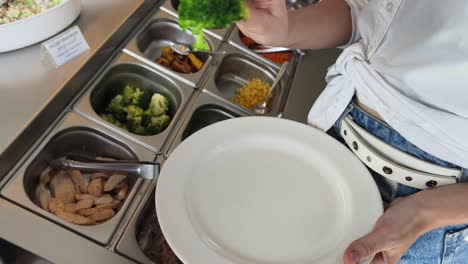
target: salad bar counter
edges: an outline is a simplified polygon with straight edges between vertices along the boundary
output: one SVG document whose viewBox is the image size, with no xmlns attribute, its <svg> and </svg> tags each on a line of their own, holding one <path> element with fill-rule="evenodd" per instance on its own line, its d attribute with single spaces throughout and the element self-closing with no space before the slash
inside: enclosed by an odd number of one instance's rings
<svg viewBox="0 0 468 264">
<path fill-rule="evenodd" d="M 54 263 L 180 263 L 167 244 L 157 222 L 154 199 L 157 180 L 137 179 L 116 174 L 94 173 L 49 168 L 52 160 L 65 157 L 85 156 L 97 159 L 129 160 L 164 163 L 178 145 L 200 129 L 227 119 L 258 115 L 246 102 L 267 102 L 266 116 L 292 119 L 305 123 L 308 110 L 324 86 L 323 77 L 327 68 L 338 54 L 334 50 L 317 52 L 287 51 L 287 70 L 270 97 L 266 96 L 283 63 L 254 52 L 235 26 L 221 30 L 203 31 L 210 49 L 223 55 L 216 55 L 199 52 L 180 55 L 170 49 L 173 44 L 192 45 L 194 37 L 179 28 L 177 12 L 171 1 L 83 0 L 81 15 L 75 23 L 80 27 L 91 48 L 88 52 L 61 68 L 55 69 L 41 60 L 41 48 L 39 44 L 21 50 L 0 54 L 0 117 L 2 121 L 0 140 L 0 238 Z M 0 264 L 4 255 L 0 247 Z"/>
</svg>

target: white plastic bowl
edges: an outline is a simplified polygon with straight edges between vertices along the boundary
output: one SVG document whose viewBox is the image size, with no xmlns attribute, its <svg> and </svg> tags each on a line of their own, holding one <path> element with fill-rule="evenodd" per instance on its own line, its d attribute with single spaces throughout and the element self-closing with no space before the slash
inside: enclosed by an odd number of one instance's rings
<svg viewBox="0 0 468 264">
<path fill-rule="evenodd" d="M 15 50 L 35 44 L 44 40 L 60 32 L 67 27 L 79 16 L 81 9 L 81 0 L 65 0 L 63 3 L 44 12 L 31 17 L 14 22 L 0 25 L 0 53 Z"/>
</svg>

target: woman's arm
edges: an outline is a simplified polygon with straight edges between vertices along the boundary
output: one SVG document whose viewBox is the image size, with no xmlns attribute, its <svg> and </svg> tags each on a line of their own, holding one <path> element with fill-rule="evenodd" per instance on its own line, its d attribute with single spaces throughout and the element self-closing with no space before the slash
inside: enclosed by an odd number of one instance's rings
<svg viewBox="0 0 468 264">
<path fill-rule="evenodd" d="M 307 8 L 289 12 L 289 38 L 286 44 L 295 48 L 308 49 L 332 48 L 344 45 L 350 40 L 352 31 L 352 23 L 350 7 L 344 0 L 325 0 Z"/>
<path fill-rule="evenodd" d="M 351 39 L 352 27 L 352 21 L 350 8 L 345 0 L 324 0 L 314 5 L 295 11 L 287 11 L 285 1 L 283 0 L 250 0 L 249 5 L 251 13 L 251 17 L 246 21 L 238 23 L 239 27 L 244 34 L 258 42 L 264 44 L 278 46 L 284 46 L 303 49 L 311 49 L 332 48 L 346 44 Z"/>
<path fill-rule="evenodd" d="M 459 225 L 468 223 L 468 183 L 462 183 L 453 185 L 428 190 L 415 194 L 414 198 L 425 204 L 420 210 L 424 211 L 426 216 L 427 225 L 430 229 L 434 229 L 451 225 Z"/>
<path fill-rule="evenodd" d="M 397 199 L 378 221 L 371 233 L 366 236 L 355 241 L 349 246 L 345 253 L 344 260 L 344 264 L 357 264 L 376 255 L 373 263 L 396 264 L 408 249 L 420 236 L 429 231 L 445 226 L 467 224 L 468 222 L 468 182 L 426 190 L 405 198 Z"/>
</svg>

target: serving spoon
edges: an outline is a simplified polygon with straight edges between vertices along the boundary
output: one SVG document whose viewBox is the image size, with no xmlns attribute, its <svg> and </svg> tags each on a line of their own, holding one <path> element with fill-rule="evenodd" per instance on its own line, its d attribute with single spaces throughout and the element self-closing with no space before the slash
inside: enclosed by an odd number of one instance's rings
<svg viewBox="0 0 468 264">
<path fill-rule="evenodd" d="M 273 94 L 274 89 L 278 86 L 283 76 L 287 69 L 289 63 L 288 62 L 284 62 L 277 75 L 272 85 L 270 90 L 267 95 L 263 103 L 255 106 L 254 109 L 253 109 L 256 114 L 260 114 L 262 115 L 266 113 L 267 109 L 267 104 Z"/>
<path fill-rule="evenodd" d="M 189 47 L 182 44 L 172 44 L 170 46 L 173 51 L 181 55 L 183 55 L 185 56 L 192 52 L 190 48 Z M 220 52 L 212 51 L 197 51 L 197 53 L 204 53 L 214 55 L 223 55 L 227 52 L 225 51 L 218 51 Z"/>
</svg>

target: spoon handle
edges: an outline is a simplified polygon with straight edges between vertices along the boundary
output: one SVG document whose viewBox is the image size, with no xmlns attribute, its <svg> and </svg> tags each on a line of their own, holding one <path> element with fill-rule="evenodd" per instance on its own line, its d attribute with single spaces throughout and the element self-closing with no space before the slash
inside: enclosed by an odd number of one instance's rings
<svg viewBox="0 0 468 264">
<path fill-rule="evenodd" d="M 270 90 L 267 95 L 265 99 L 265 102 L 268 102 L 273 93 L 273 91 L 278 85 L 281 80 L 287 69 L 289 64 L 288 62 L 284 62 L 281 67 L 272 85 Z"/>
<path fill-rule="evenodd" d="M 277 47 L 272 47 L 270 48 L 262 49 L 258 49 L 252 50 L 255 52 L 259 54 L 268 53 L 273 53 L 280 52 L 289 51 L 293 50 L 291 48 Z"/>
<path fill-rule="evenodd" d="M 214 55 L 222 55 L 226 54 L 226 51 L 198 51 L 194 53 L 204 53 Z"/>
</svg>

